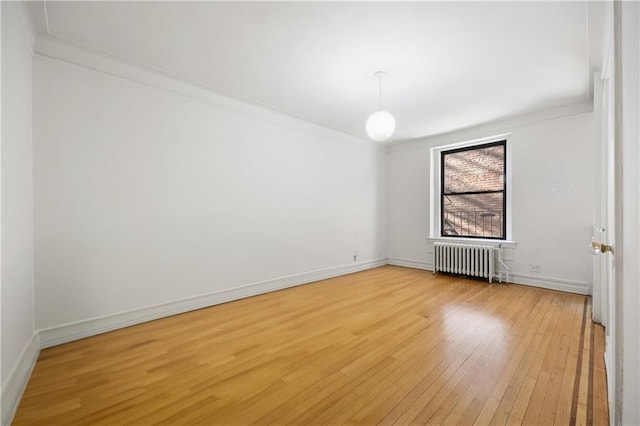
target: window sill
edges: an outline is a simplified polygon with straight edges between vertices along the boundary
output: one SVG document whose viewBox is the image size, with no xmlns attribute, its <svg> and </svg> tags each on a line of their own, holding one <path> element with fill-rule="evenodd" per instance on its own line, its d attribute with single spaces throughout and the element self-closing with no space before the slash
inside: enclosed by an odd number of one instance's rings
<svg viewBox="0 0 640 426">
<path fill-rule="evenodd" d="M 515 241 L 503 240 L 488 239 L 472 238 L 463 238 L 441 237 L 427 237 L 426 240 L 431 243 L 436 242 L 449 242 L 453 243 L 474 244 L 492 245 L 497 247 L 506 248 L 515 248 L 517 244 Z"/>
</svg>

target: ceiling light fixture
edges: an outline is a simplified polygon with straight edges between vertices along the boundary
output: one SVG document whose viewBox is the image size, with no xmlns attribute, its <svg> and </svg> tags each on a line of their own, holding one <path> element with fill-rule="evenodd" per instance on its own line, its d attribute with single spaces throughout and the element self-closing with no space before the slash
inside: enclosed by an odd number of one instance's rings
<svg viewBox="0 0 640 426">
<path fill-rule="evenodd" d="M 387 74 L 383 71 L 378 71 L 373 75 L 379 79 L 379 111 L 372 113 L 368 119 L 366 125 L 366 129 L 367 133 L 372 140 L 379 142 L 384 141 L 391 137 L 395 129 L 395 119 L 389 112 L 382 110 L 382 78 Z"/>
</svg>

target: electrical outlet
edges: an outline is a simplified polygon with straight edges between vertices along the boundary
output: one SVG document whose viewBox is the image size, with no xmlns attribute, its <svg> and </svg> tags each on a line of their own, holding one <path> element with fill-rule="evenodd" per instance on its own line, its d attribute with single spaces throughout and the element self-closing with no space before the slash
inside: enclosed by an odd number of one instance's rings
<svg viewBox="0 0 640 426">
<path fill-rule="evenodd" d="M 356 262 L 357 262 L 358 258 L 358 254 L 356 251 L 353 255 L 353 261 Z"/>
<path fill-rule="evenodd" d="M 543 266 L 539 265 L 532 264 L 530 267 L 530 272 L 536 273 L 540 273 Z"/>
</svg>

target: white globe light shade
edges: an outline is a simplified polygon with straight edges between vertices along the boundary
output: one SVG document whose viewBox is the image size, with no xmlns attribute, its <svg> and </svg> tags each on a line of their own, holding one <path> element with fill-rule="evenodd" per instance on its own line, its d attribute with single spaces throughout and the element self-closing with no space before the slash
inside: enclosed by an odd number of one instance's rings
<svg viewBox="0 0 640 426">
<path fill-rule="evenodd" d="M 383 111 L 377 111 L 368 118 L 366 125 L 366 129 L 367 133 L 372 140 L 379 142 L 387 140 L 393 133 L 395 129 L 395 119 L 389 112 Z"/>
</svg>

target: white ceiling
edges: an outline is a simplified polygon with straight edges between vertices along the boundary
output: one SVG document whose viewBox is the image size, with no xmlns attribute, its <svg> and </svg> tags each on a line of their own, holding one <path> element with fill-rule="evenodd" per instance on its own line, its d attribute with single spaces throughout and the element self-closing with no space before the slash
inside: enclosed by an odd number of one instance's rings
<svg viewBox="0 0 640 426">
<path fill-rule="evenodd" d="M 175 75 L 225 94 L 259 104 L 354 135 L 366 137 L 365 124 L 368 115 L 377 109 L 378 85 L 373 73 L 383 69 L 389 74 L 383 83 L 383 105 L 396 117 L 397 128 L 394 140 L 422 137 L 529 112 L 571 103 L 589 97 L 589 65 L 587 19 L 587 2 L 437 2 L 420 3 L 222 2 L 46 2 L 48 32 Z"/>
</svg>

